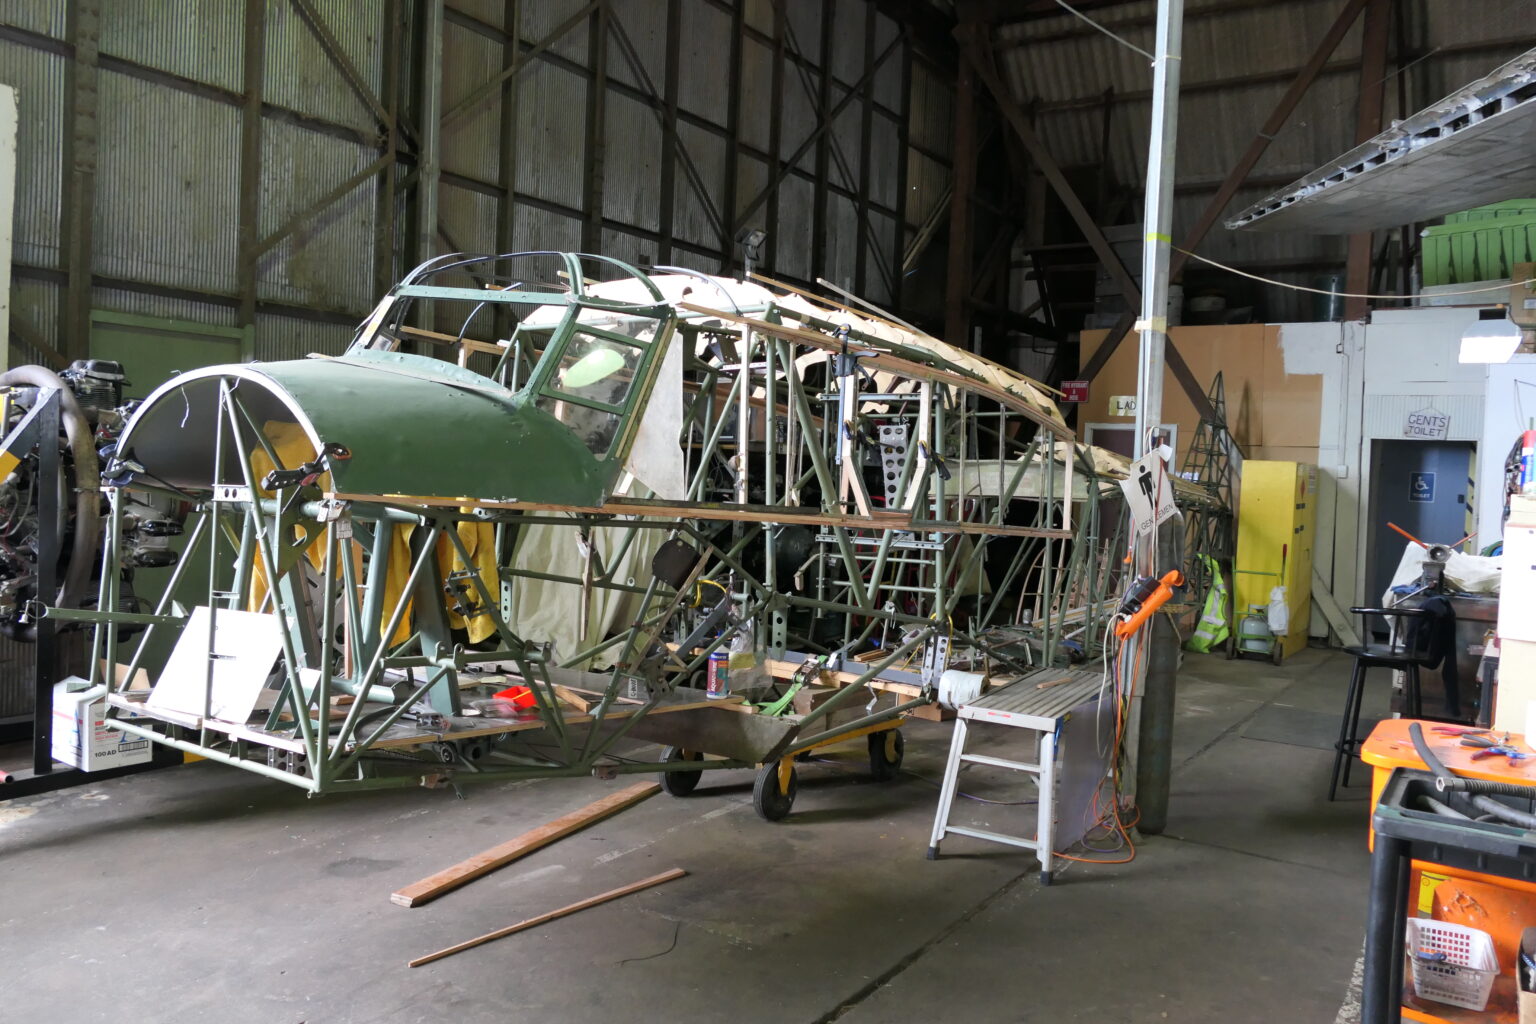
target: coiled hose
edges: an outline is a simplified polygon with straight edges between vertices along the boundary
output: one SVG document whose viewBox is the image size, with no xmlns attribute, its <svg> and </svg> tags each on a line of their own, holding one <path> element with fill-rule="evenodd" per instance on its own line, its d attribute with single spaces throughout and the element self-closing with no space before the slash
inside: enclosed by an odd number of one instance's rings
<svg viewBox="0 0 1536 1024">
<path fill-rule="evenodd" d="M 99 462 L 95 448 L 93 431 L 67 383 L 52 371 L 42 366 L 31 365 L 14 368 L 0 375 L 0 387 L 33 387 L 58 389 L 61 420 L 69 445 L 75 472 L 75 516 L 73 542 L 60 587 L 53 599 L 57 607 L 78 607 L 85 591 L 98 553 L 101 523 Z M 36 623 L 23 626 L 15 625 L 4 627 L 4 631 L 14 639 L 29 642 L 36 640 Z M 39 486 L 58 486 L 58 481 L 39 481 Z M 50 595 L 38 595 L 41 601 Z"/>
<path fill-rule="evenodd" d="M 1437 790 L 1448 795 L 1461 793 L 1468 794 L 1473 805 L 1484 813 L 1528 829 L 1536 829 L 1536 815 L 1511 808 L 1491 798 L 1494 794 L 1533 799 L 1532 787 L 1489 780 L 1474 779 L 1456 775 L 1447 768 L 1432 751 L 1424 738 L 1421 725 L 1415 721 L 1409 727 L 1409 734 L 1418 755 L 1435 775 Z"/>
</svg>

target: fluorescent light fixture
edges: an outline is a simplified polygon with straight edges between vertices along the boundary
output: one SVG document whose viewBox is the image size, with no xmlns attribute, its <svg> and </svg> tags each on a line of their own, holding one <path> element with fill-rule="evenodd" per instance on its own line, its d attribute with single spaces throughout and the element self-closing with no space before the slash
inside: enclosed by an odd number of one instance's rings
<svg viewBox="0 0 1536 1024">
<path fill-rule="evenodd" d="M 1503 309 L 1481 311 L 1479 320 L 1475 321 L 1464 331 L 1461 342 L 1458 361 L 1464 364 L 1471 363 L 1484 364 L 1508 362 L 1519 346 L 1522 336 L 1519 326 L 1509 320 Z"/>
</svg>

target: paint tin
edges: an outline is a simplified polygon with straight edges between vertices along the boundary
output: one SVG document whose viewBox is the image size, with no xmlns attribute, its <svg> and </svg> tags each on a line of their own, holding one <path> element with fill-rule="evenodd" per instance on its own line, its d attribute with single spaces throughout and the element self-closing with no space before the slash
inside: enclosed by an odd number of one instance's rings
<svg viewBox="0 0 1536 1024">
<path fill-rule="evenodd" d="M 710 654 L 707 666 L 707 679 L 706 698 L 711 699 L 722 699 L 730 696 L 729 677 L 729 653 L 722 651 L 718 651 Z"/>
</svg>

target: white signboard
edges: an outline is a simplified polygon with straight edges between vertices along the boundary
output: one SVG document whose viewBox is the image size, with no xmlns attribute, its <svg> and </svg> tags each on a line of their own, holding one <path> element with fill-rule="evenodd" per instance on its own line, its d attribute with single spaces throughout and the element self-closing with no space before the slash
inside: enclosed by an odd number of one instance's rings
<svg viewBox="0 0 1536 1024">
<path fill-rule="evenodd" d="M 1131 464 L 1128 478 L 1120 482 L 1137 534 L 1143 536 L 1149 534 L 1155 525 L 1160 525 L 1177 515 L 1169 471 L 1161 454 L 1154 450 Z"/>
<path fill-rule="evenodd" d="M 1403 435 L 1406 439 L 1423 440 L 1438 440 L 1448 438 L 1450 416 L 1440 412 L 1432 407 L 1427 407 L 1408 414 L 1405 420 Z"/>
<path fill-rule="evenodd" d="M 1122 395 L 1120 396 L 1112 396 L 1109 400 L 1109 415 L 1117 417 L 1135 417 L 1137 406 L 1137 398 L 1133 395 Z"/>
</svg>

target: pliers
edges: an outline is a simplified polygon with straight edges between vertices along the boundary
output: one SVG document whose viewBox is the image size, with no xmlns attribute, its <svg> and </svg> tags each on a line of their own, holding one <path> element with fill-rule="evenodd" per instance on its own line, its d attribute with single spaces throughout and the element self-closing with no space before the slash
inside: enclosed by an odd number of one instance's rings
<svg viewBox="0 0 1536 1024">
<path fill-rule="evenodd" d="M 1484 737 L 1469 735 L 1464 735 L 1460 742 L 1462 746 L 1480 748 L 1477 752 L 1471 755 L 1471 759 L 1475 761 L 1493 757 L 1505 757 L 1509 766 L 1515 766 L 1518 761 L 1528 758 L 1530 754 L 1517 750 L 1512 746 Z"/>
</svg>

